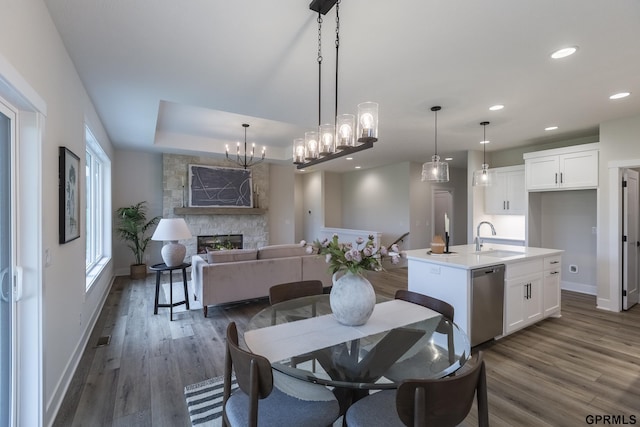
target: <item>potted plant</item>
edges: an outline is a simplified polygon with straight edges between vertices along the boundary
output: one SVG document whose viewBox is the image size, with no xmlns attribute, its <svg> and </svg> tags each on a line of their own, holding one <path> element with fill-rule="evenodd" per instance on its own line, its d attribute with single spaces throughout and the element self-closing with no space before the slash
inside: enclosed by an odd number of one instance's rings
<svg viewBox="0 0 640 427">
<path fill-rule="evenodd" d="M 127 242 L 127 246 L 132 250 L 135 258 L 135 263 L 130 266 L 130 277 L 133 279 L 142 279 L 146 277 L 147 271 L 147 267 L 144 261 L 144 254 L 151 237 L 148 233 L 149 229 L 159 222 L 161 216 L 157 216 L 147 221 L 147 202 L 143 201 L 134 205 L 117 209 L 116 213 L 117 217 L 117 231 L 121 239 Z"/>
</svg>

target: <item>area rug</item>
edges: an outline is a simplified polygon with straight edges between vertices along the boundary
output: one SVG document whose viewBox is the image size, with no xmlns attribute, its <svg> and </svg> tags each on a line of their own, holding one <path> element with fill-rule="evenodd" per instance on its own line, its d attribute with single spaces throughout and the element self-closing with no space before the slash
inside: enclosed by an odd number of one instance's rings
<svg viewBox="0 0 640 427">
<path fill-rule="evenodd" d="M 173 285 L 173 302 L 179 302 L 184 300 L 184 289 L 182 280 L 174 280 Z M 202 309 L 201 301 L 196 301 L 194 298 L 194 289 L 192 281 L 188 281 L 187 285 L 189 296 L 189 302 L 191 310 L 196 309 Z M 164 283 L 161 285 L 164 296 L 165 302 L 168 303 L 170 299 L 169 283 Z M 172 312 L 177 313 L 186 311 L 186 305 L 182 304 L 174 307 Z"/>
<path fill-rule="evenodd" d="M 224 384 L 223 377 L 216 377 L 202 382 L 186 386 L 184 392 L 192 426 L 205 427 L 216 427 L 222 425 L 222 411 L 223 389 Z M 238 387 L 234 376 L 232 379 L 232 391 Z"/>
</svg>

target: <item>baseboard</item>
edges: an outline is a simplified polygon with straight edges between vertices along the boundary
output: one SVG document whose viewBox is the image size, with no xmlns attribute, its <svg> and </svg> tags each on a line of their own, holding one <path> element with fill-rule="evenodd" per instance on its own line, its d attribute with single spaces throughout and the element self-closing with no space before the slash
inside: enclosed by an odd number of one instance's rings
<svg viewBox="0 0 640 427">
<path fill-rule="evenodd" d="M 597 289 L 596 285 L 590 285 L 579 283 L 574 282 L 562 281 L 561 284 L 561 289 L 580 293 L 592 295 L 597 296 Z"/>
</svg>

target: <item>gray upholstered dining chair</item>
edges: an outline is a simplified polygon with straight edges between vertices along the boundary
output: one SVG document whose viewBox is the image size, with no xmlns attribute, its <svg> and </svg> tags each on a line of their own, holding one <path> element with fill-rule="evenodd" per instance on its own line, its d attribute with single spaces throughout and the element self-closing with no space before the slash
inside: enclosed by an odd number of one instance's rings
<svg viewBox="0 0 640 427">
<path fill-rule="evenodd" d="M 479 352 L 466 363 L 455 375 L 439 379 L 406 380 L 401 383 L 397 390 L 386 390 L 375 393 L 360 400 L 353 404 L 346 413 L 346 425 L 351 427 L 381 425 L 386 427 L 403 426 L 436 426 L 443 427 L 456 426 L 464 420 L 471 410 L 475 396 L 477 396 L 478 422 L 480 427 L 489 427 L 488 408 L 485 366 L 482 352 Z"/>
<path fill-rule="evenodd" d="M 339 417 L 339 404 L 332 392 L 323 386 L 308 383 L 291 378 L 286 381 L 302 383 L 308 392 L 304 397 L 290 395 L 291 391 L 297 388 L 287 383 L 286 392 L 274 386 L 274 377 L 270 362 L 264 357 L 240 348 L 236 324 L 232 321 L 227 328 L 227 337 L 224 380 L 223 409 L 223 425 L 234 427 L 257 427 L 258 423 L 262 426 L 286 427 L 313 426 L 329 426 Z M 238 388 L 231 394 L 232 372 L 235 372 Z M 308 393 L 309 386 L 314 388 L 314 393 Z"/>
</svg>

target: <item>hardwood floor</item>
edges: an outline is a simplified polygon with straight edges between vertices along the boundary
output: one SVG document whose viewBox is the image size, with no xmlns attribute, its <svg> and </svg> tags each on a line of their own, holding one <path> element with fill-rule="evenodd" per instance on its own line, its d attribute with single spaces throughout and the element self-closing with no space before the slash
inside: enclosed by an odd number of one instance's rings
<svg viewBox="0 0 640 427">
<path fill-rule="evenodd" d="M 153 315 L 155 276 L 149 275 L 146 280 L 131 281 L 125 276 L 116 279 L 55 421 L 54 426 L 190 426 L 183 394 L 184 386 L 223 374 L 224 361 L 224 335 L 228 321 L 236 321 L 241 332 L 252 316 L 268 304 L 266 300 L 209 308 L 209 318 L 204 318 L 200 310 L 174 314 L 174 321 L 170 323 L 168 309 L 160 309 L 158 315 Z M 613 416 L 607 424 L 634 424 L 640 421 L 640 305 L 622 314 L 596 310 L 594 296 L 563 292 L 562 317 L 549 319 L 499 340 L 479 346 L 485 353 L 489 399 L 490 422 L 492 426 L 570 426 L 596 424 L 589 416 L 604 415 Z M 396 290 L 407 286 L 406 268 L 368 275 L 378 293 L 393 296 Z M 111 345 L 95 348 L 98 337 L 111 334 Z M 474 407 L 463 425 L 478 425 Z"/>
</svg>

